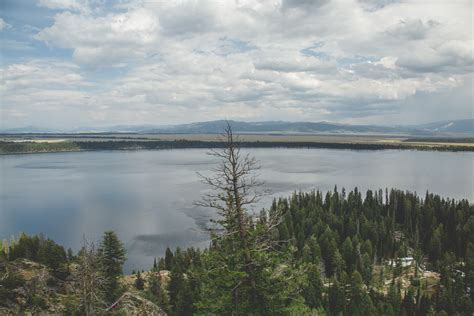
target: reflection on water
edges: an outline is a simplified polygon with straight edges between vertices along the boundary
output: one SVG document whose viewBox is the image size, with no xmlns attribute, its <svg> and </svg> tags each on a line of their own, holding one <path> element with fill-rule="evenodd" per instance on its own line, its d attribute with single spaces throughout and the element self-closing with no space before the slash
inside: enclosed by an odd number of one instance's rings
<svg viewBox="0 0 474 316">
<path fill-rule="evenodd" d="M 127 269 L 149 267 L 155 256 L 162 255 L 167 246 L 207 246 L 207 236 L 203 231 L 213 214 L 211 210 L 196 207 L 192 204 L 208 189 L 199 182 L 195 172 L 208 173 L 215 165 L 215 160 L 200 149 L 189 150 L 63 153 L 7 156 L 0 156 L 0 238 L 6 238 L 21 231 L 29 233 L 43 233 L 68 247 L 77 249 L 84 234 L 90 239 L 98 240 L 104 230 L 115 230 L 128 247 Z M 423 193 L 427 190 L 450 197 L 473 199 L 474 153 L 403 151 L 363 151 L 312 149 L 252 149 L 251 154 L 255 155 L 263 167 L 259 172 L 267 188 L 273 191 L 275 196 L 288 196 L 293 190 L 332 189 L 335 185 L 349 189 L 356 186 L 362 190 L 394 187 Z M 268 197 L 259 207 L 267 205 L 272 197 Z"/>
</svg>

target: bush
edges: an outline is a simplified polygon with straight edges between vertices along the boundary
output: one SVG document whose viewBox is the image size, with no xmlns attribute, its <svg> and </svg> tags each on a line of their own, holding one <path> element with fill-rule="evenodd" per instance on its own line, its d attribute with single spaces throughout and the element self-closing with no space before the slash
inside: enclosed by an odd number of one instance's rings
<svg viewBox="0 0 474 316">
<path fill-rule="evenodd" d="M 58 280 L 54 278 L 51 278 L 51 277 L 46 280 L 46 285 L 49 287 L 54 287 L 58 285 Z"/>
<path fill-rule="evenodd" d="M 25 284 L 25 280 L 24 279 L 20 274 L 14 273 L 13 274 L 9 274 L 7 278 L 6 278 L 0 282 L 0 288 L 3 287 L 6 289 L 10 289 L 11 290 L 22 286 Z"/>
<path fill-rule="evenodd" d="M 420 286 L 420 279 L 418 278 L 413 278 L 411 281 L 411 285 L 414 286 Z"/>
<path fill-rule="evenodd" d="M 14 292 L 4 288 L 5 287 L 0 286 L 0 306 L 6 306 L 7 301 L 11 300 L 15 298 L 15 296 Z"/>
<path fill-rule="evenodd" d="M 71 316 L 78 316 L 82 314 L 80 309 L 80 305 L 79 302 L 78 302 L 70 296 L 67 296 L 64 302 L 65 308 L 64 315 Z"/>
<path fill-rule="evenodd" d="M 42 297 L 38 295 L 34 295 L 31 300 L 31 305 L 34 307 L 42 309 L 47 309 L 48 307 L 48 305 L 45 299 Z"/>
</svg>

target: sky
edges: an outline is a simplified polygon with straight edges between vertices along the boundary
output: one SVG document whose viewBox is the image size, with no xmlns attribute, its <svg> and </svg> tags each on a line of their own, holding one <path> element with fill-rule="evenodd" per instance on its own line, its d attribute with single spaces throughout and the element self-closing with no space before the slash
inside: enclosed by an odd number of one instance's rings
<svg viewBox="0 0 474 316">
<path fill-rule="evenodd" d="M 403 125 L 474 117 L 473 85 L 474 57 L 473 0 L 412 0 L 408 1 L 384 0 L 136 0 L 1 0 L 0 8 L 0 128 L 31 126 L 58 128 L 145 124 L 164 125 L 223 119 L 250 121 L 284 120 L 289 121 L 326 121 L 355 124 Z"/>
</svg>

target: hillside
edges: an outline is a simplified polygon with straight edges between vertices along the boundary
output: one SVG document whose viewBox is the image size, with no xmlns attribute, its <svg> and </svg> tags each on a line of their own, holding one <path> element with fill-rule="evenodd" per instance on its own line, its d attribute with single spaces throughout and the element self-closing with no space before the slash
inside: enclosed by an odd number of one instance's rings
<svg viewBox="0 0 474 316">
<path fill-rule="evenodd" d="M 13 261 L 0 261 L 0 315 L 15 315 L 25 313 L 56 315 L 74 315 L 80 303 L 80 295 L 74 275 L 77 266 L 74 262 L 69 265 L 71 271 L 65 279 L 54 275 L 48 266 L 24 258 L 20 258 Z M 106 308 L 118 314 L 123 313 L 127 315 L 148 315 L 159 316 L 166 315 L 159 306 L 140 294 L 134 286 L 135 276 L 124 275 L 119 282 L 123 285 L 123 293 L 113 305 Z M 146 275 L 145 280 L 149 280 L 151 273 L 157 272 L 151 272 Z M 162 274 L 167 275 L 164 270 Z"/>
<path fill-rule="evenodd" d="M 457 120 L 440 122 L 418 125 L 380 126 L 382 125 L 355 125 L 324 122 L 300 122 L 268 121 L 256 122 L 228 121 L 232 126 L 234 132 L 242 134 L 257 134 L 310 135 L 325 134 L 348 135 L 405 135 L 428 136 L 474 136 L 474 119 L 465 119 L 463 120 Z M 36 127 L 31 127 L 8 129 L 0 130 L 0 133 L 11 134 L 38 133 L 126 133 L 153 134 L 220 134 L 225 128 L 227 121 L 221 120 L 216 121 L 200 122 L 185 124 L 161 126 L 145 125 L 120 125 L 108 127 L 82 127 L 69 130 L 65 130 Z"/>
<path fill-rule="evenodd" d="M 432 133 L 443 134 L 459 134 L 474 135 L 474 119 L 463 119 L 465 120 L 445 121 L 437 122 L 426 124 L 416 126 L 417 129 L 428 132 Z"/>
<path fill-rule="evenodd" d="M 427 193 L 423 198 L 414 193 L 395 190 L 367 191 L 364 198 L 357 188 L 350 192 L 335 190 L 324 193 L 319 191 L 294 193 L 291 197 L 275 200 L 267 211 L 262 211 L 248 231 L 250 236 L 265 236 L 267 247 L 252 250 L 261 294 L 259 307 L 235 304 L 229 293 L 247 279 L 234 260 L 240 260 L 239 244 L 215 240 L 214 246 L 205 250 L 191 248 L 171 250 L 167 249 L 164 257 L 155 262 L 149 271 L 134 272 L 130 275 L 119 274 L 115 299 L 102 307 L 110 316 L 122 313 L 133 315 L 165 315 L 163 309 L 171 315 L 220 314 L 230 310 L 239 310 L 258 315 L 277 314 L 351 315 L 353 311 L 364 311 L 364 315 L 422 315 L 436 313 L 440 315 L 469 315 L 474 309 L 471 290 L 474 278 L 474 207 L 465 200 L 457 201 Z M 4 244 L 0 250 L 0 313 L 7 314 L 27 313 L 71 314 L 81 309 L 80 268 L 84 263 L 84 253 L 72 254 L 45 237 L 21 235 L 18 240 Z M 282 220 L 265 235 L 262 230 L 271 220 L 272 214 L 281 214 Z M 241 287 L 241 295 L 248 295 L 246 287 Z M 104 245 L 108 231 L 100 245 Z"/>
</svg>

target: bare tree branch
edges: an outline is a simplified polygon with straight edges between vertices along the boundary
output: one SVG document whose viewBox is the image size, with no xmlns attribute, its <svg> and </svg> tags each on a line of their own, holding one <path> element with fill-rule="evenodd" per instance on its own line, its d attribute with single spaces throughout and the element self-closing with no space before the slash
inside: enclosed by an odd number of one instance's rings
<svg viewBox="0 0 474 316">
<path fill-rule="evenodd" d="M 78 284 L 80 300 L 84 308 L 84 312 L 86 316 L 100 314 L 105 306 L 103 298 L 104 293 L 103 291 L 106 281 L 101 272 L 99 259 L 97 253 L 94 243 L 89 243 L 84 236 L 83 239 L 83 246 L 79 255 L 79 265 L 74 275 L 76 283 Z"/>
<path fill-rule="evenodd" d="M 252 290 L 253 301 L 257 305 L 257 287 L 254 269 L 259 265 L 255 255 L 261 251 L 275 250 L 279 244 L 270 236 L 281 222 L 281 216 L 277 213 L 261 215 L 261 221 L 255 221 L 249 211 L 265 196 L 269 194 L 269 190 L 258 190 L 265 183 L 260 180 L 257 172 L 261 167 L 255 158 L 241 152 L 237 137 L 233 133 L 230 125 L 228 122 L 223 135 L 219 137 L 224 147 L 220 150 L 212 149 L 207 154 L 220 160 L 218 164 L 213 170 L 214 174 L 210 176 L 197 173 L 202 183 L 206 184 L 213 192 L 204 194 L 200 201 L 195 202 L 196 206 L 214 208 L 221 217 L 215 221 L 216 225 L 212 230 L 212 240 L 215 247 L 219 247 L 220 243 L 227 241 L 243 255 L 243 262 L 239 263 L 243 266 L 248 277 L 246 281 Z M 255 237 L 253 233 L 256 229 L 256 224 L 264 235 Z M 236 290 L 241 286 L 239 282 L 232 291 Z"/>
</svg>

